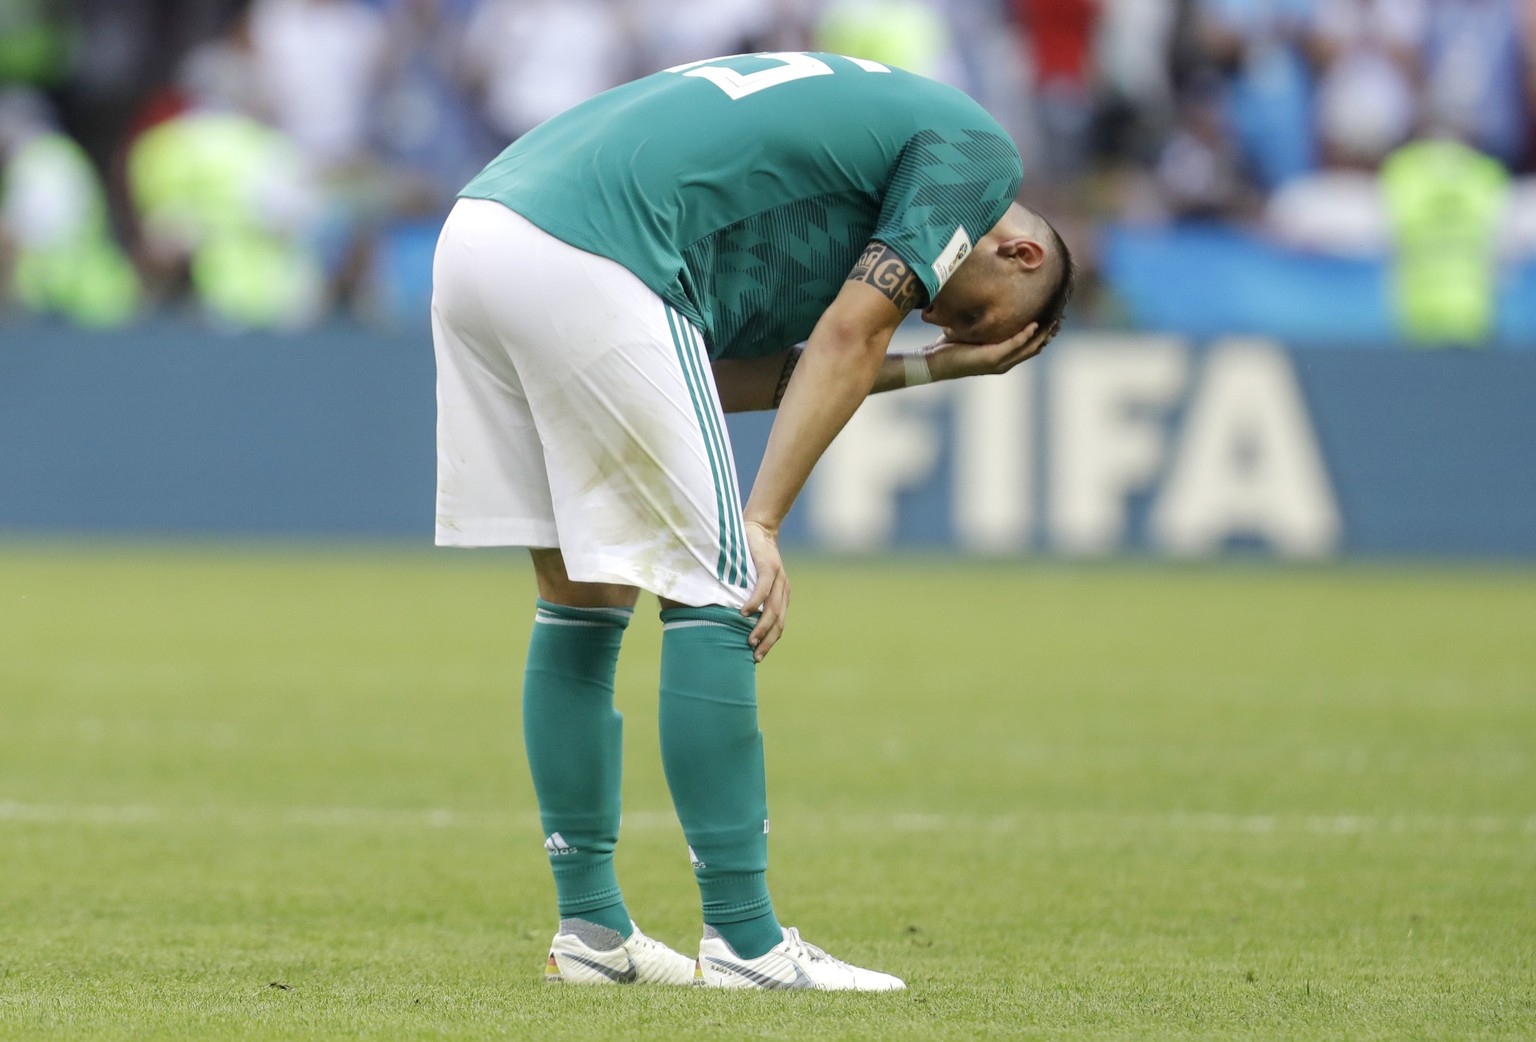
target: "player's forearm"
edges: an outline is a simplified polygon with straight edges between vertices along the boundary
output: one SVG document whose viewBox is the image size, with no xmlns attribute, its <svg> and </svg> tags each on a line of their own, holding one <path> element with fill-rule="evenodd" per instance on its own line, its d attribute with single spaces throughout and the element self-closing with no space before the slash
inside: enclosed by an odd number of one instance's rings
<svg viewBox="0 0 1536 1042">
<path fill-rule="evenodd" d="M 744 512 L 745 519 L 776 531 L 823 453 L 869 393 L 882 368 L 888 336 L 846 341 L 830 336 L 821 341 L 814 333 L 790 380 L 771 429 L 768 444 Z"/>
<path fill-rule="evenodd" d="M 711 365 L 723 411 L 728 414 L 741 412 L 770 410 L 778 407 L 803 350 L 802 346 L 760 358 L 718 360 Z M 897 390 L 952 377 L 926 350 L 885 355 L 869 393 L 880 393 Z"/>
<path fill-rule="evenodd" d="M 787 386 L 803 353 L 804 344 L 788 350 L 759 358 L 718 360 L 712 363 L 713 374 L 723 410 L 726 414 L 777 409 L 787 391 Z M 925 357 L 923 352 L 885 356 L 869 393 L 877 393 L 900 389 L 937 379 L 937 374 L 929 374 L 929 379 L 913 378 L 921 372 L 917 362 Z"/>
</svg>

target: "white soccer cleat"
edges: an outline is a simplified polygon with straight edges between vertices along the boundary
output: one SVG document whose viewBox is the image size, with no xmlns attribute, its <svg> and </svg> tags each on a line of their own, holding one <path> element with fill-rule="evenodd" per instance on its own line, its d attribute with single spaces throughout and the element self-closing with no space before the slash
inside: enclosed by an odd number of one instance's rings
<svg viewBox="0 0 1536 1042">
<path fill-rule="evenodd" d="M 695 961 L 648 936 L 632 922 L 633 932 L 626 940 L 616 931 L 584 920 L 564 919 L 552 942 L 544 980 L 553 983 L 592 984 L 619 984 L 648 983 L 690 985 L 695 983 Z"/>
<path fill-rule="evenodd" d="M 713 928 L 706 926 L 696 973 L 696 982 L 704 986 L 768 990 L 798 989 L 869 991 L 905 990 L 905 983 L 895 976 L 853 966 L 831 956 L 823 950 L 802 940 L 796 928 L 783 928 L 783 941 L 756 959 L 742 959 Z"/>
</svg>

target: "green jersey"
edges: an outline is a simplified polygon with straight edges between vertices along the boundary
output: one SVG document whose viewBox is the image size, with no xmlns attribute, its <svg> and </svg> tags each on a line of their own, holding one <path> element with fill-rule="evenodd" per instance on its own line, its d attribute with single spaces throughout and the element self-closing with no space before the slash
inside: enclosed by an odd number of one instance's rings
<svg viewBox="0 0 1536 1042">
<path fill-rule="evenodd" d="M 995 120 L 961 91 L 922 77 L 858 58 L 790 52 L 718 58 L 670 69 L 603 93 L 535 128 L 512 144 L 461 192 L 462 196 L 500 201 L 564 242 L 622 264 L 703 330 L 713 359 L 771 354 L 806 338 L 870 240 L 877 239 L 899 254 L 923 282 L 930 301 L 980 237 L 994 226 L 1018 192 L 1023 168 L 1016 148 Z"/>
</svg>

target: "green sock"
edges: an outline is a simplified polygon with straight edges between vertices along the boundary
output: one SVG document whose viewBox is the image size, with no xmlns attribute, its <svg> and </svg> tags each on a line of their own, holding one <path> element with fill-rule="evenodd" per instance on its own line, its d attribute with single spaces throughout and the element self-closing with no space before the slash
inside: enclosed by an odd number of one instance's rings
<svg viewBox="0 0 1536 1042">
<path fill-rule="evenodd" d="M 613 855 L 619 832 L 622 758 L 622 717 L 614 708 L 614 679 L 621 639 L 632 612 L 617 608 L 572 608 L 539 600 L 529 648 L 523 692 L 523 718 L 525 742 L 555 883 L 560 917 L 584 919 L 618 931 L 627 938 L 633 928 L 614 873 Z"/>
<path fill-rule="evenodd" d="M 730 608 L 667 608 L 660 613 L 664 624 L 659 715 L 663 764 L 671 793 L 693 860 L 703 905 L 703 917 L 742 958 L 755 958 L 783 940 L 766 884 L 768 823 L 762 735 L 758 727 L 754 660 L 746 639 L 755 624 Z"/>
</svg>

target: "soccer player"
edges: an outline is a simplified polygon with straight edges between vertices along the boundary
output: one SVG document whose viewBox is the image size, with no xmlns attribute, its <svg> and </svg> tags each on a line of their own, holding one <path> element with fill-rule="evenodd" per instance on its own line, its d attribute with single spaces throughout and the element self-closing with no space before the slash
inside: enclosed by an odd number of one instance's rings
<svg viewBox="0 0 1536 1042">
<path fill-rule="evenodd" d="M 544 123 L 512 144 L 463 190 L 442 231 L 434 266 L 433 327 L 438 369 L 438 545 L 530 547 L 539 592 L 522 693 L 525 739 L 561 916 L 547 968 L 549 979 L 593 983 L 644 981 L 749 988 L 898 989 L 901 980 L 837 960 L 778 923 L 766 883 L 768 817 L 754 670 L 782 635 L 791 591 L 776 542 L 780 524 L 818 459 L 867 394 L 933 380 L 1004 371 L 1037 353 L 1055 331 L 1071 288 L 1071 259 L 1045 221 L 1013 202 L 1023 174 L 1019 154 L 996 122 L 959 90 L 873 62 L 826 54 L 776 53 L 727 57 L 676 67 L 606 92 Z M 704 933 L 697 961 L 641 933 L 624 902 L 612 864 L 620 823 L 621 716 L 613 709 L 615 662 L 641 588 L 660 598 L 663 633 L 659 715 L 663 764 L 702 896 Z M 777 408 L 765 455 L 743 510 L 722 412 Z M 913 308 L 944 335 L 920 355 L 886 357 L 890 336 Z"/>
</svg>

